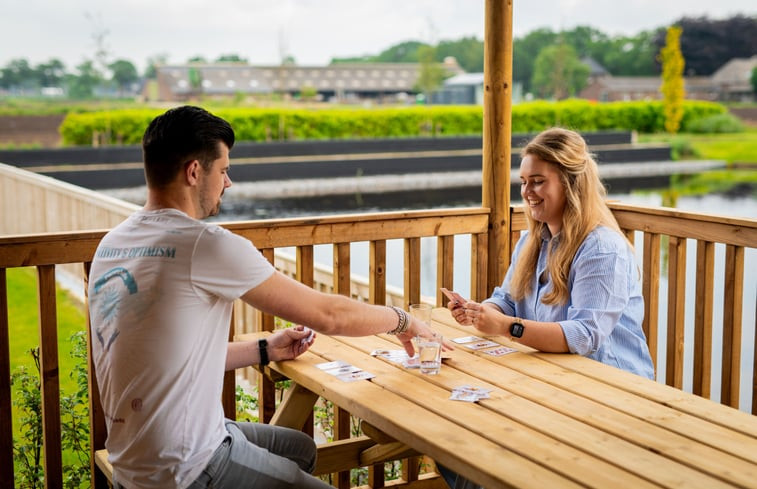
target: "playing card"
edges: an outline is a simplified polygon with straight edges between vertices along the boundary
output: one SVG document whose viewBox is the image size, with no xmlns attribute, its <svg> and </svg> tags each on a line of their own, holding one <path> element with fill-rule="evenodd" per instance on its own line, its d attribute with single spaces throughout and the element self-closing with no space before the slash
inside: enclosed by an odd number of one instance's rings
<svg viewBox="0 0 757 489">
<path fill-rule="evenodd" d="M 480 337 L 474 336 L 467 336 L 463 337 L 452 339 L 453 342 L 460 344 L 470 343 L 483 341 L 484 339 Z"/>
<path fill-rule="evenodd" d="M 462 391 L 453 390 L 450 397 L 451 400 L 454 400 L 470 402 L 476 402 L 479 398 L 473 393 Z"/>
<path fill-rule="evenodd" d="M 480 387 L 473 387 L 468 385 L 465 385 L 454 388 L 449 399 L 471 402 L 475 402 L 481 399 L 486 399 L 490 397 L 489 393 L 493 389 Z"/>
<path fill-rule="evenodd" d="M 346 362 L 341 360 L 336 360 L 338 361 L 327 362 L 321 363 L 316 365 L 316 367 L 322 370 L 328 370 L 336 368 L 351 365 Z"/>
<path fill-rule="evenodd" d="M 445 295 L 449 300 L 457 304 L 463 304 L 468 301 L 461 295 L 455 291 L 451 291 L 443 287 L 439 288 Z"/>
<path fill-rule="evenodd" d="M 361 368 L 350 365 L 346 365 L 330 369 L 324 371 L 331 375 L 338 376 L 355 373 L 356 372 L 360 372 Z"/>
<path fill-rule="evenodd" d="M 366 380 L 375 377 L 375 374 L 365 371 L 360 371 L 351 373 L 337 376 L 337 378 L 345 382 L 351 382 L 361 380 Z"/>
<path fill-rule="evenodd" d="M 314 337 L 315 333 L 314 331 L 306 327 L 304 327 L 303 331 L 307 331 L 310 332 L 308 336 L 300 340 L 302 345 L 308 344 L 312 342 Z"/>
<path fill-rule="evenodd" d="M 480 350 L 486 348 L 501 346 L 497 343 L 492 341 L 486 340 L 482 340 L 484 341 L 479 341 L 475 343 L 468 343 L 463 345 L 464 347 L 469 348 L 475 350 Z"/>
<path fill-rule="evenodd" d="M 482 352 L 489 355 L 496 356 L 500 356 L 508 354 L 517 351 L 515 349 L 503 346 L 499 346 L 499 347 L 488 350 L 483 350 Z"/>
</svg>

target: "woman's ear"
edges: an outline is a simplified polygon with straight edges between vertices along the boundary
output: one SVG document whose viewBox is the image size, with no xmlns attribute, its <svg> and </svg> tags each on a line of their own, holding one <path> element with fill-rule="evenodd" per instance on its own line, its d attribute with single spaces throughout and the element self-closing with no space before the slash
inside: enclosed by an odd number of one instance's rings
<svg viewBox="0 0 757 489">
<path fill-rule="evenodd" d="M 202 169 L 199 160 L 195 159 L 185 163 L 184 171 L 185 179 L 188 185 L 193 186 L 197 185 L 199 178 L 199 174 Z"/>
</svg>

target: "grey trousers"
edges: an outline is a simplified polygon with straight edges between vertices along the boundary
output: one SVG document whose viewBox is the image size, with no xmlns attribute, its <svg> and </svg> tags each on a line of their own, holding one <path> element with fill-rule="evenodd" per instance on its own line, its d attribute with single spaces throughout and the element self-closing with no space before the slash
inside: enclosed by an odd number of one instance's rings
<svg viewBox="0 0 757 489">
<path fill-rule="evenodd" d="M 215 451 L 209 463 L 188 489 L 241 489 L 245 488 L 276 489 L 334 489 L 330 485 L 310 475 L 315 466 L 317 450 L 314 441 L 307 435 L 297 430 L 256 423 L 242 423 L 226 420 L 227 437 Z M 115 482 L 114 489 L 121 489 L 124 487 Z"/>
<path fill-rule="evenodd" d="M 297 430 L 256 423 L 239 423 L 227 420 L 226 425 L 229 435 L 217 450 L 201 475 L 190 485 L 189 489 L 238 489 L 245 488 L 288 489 L 293 488 L 316 489 L 330 489 L 330 485 L 310 475 L 315 466 L 316 456 L 316 445 L 309 436 Z"/>
</svg>

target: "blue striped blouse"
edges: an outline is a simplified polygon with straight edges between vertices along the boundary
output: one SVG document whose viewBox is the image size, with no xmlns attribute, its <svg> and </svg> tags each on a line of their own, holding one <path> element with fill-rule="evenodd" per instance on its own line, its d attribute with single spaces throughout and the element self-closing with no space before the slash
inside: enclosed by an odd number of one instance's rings
<svg viewBox="0 0 757 489">
<path fill-rule="evenodd" d="M 541 299 L 553 286 L 546 270 L 548 247 L 558 245 L 559 236 L 552 238 L 547 231 L 543 237 L 536 273 L 533 278 L 531 293 L 522 300 L 514 301 L 508 291 L 514 267 L 510 267 L 501 287 L 495 288 L 492 297 L 483 302 L 494 303 L 507 315 L 544 322 L 556 322 L 561 325 L 570 351 L 648 378 L 654 379 L 654 368 L 642 328 L 644 308 L 638 269 L 632 249 L 621 235 L 610 228 L 599 226 L 590 233 L 578 249 L 570 268 L 569 283 L 570 296 L 567 303 L 558 305 L 545 305 Z M 527 235 L 523 233 L 515 248 L 512 263 L 516 263 Z"/>
</svg>

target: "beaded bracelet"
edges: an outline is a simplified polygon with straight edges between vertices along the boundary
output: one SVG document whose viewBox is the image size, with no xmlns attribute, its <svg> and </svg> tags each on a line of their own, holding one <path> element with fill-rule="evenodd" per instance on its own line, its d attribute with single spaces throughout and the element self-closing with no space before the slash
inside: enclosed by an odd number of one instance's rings
<svg viewBox="0 0 757 489">
<path fill-rule="evenodd" d="M 397 313 L 398 317 L 398 324 L 396 328 L 388 332 L 388 334 L 396 335 L 404 333 L 409 328 L 410 322 L 408 314 L 402 309 L 398 307 L 394 306 L 388 306 L 392 309 Z"/>
</svg>

